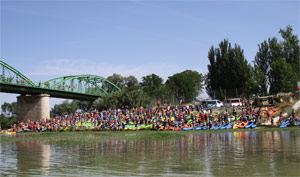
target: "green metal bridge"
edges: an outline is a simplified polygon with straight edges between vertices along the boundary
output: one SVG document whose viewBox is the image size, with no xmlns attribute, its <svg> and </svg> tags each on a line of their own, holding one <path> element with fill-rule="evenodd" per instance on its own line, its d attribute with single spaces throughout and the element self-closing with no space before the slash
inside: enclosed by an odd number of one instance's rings
<svg viewBox="0 0 300 177">
<path fill-rule="evenodd" d="M 0 60 L 0 69 L 1 73 L 0 78 L 0 92 L 13 93 L 24 95 L 28 94 L 31 95 L 44 94 L 48 94 L 52 97 L 61 98 L 73 99 L 86 100 L 94 100 L 100 97 L 121 90 L 117 86 L 108 80 L 102 77 L 94 75 L 82 75 L 68 76 L 60 77 L 49 80 L 45 82 L 35 83 L 18 71 L 4 62 Z"/>
</svg>

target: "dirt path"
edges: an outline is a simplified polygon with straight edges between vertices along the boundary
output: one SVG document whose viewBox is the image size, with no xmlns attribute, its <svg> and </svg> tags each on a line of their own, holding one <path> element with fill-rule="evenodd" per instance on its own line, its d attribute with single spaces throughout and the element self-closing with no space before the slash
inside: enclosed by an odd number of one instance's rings
<svg viewBox="0 0 300 177">
<path fill-rule="evenodd" d="M 299 100 L 293 105 L 292 109 L 296 110 L 300 108 L 300 100 Z M 279 116 L 278 116 L 274 118 L 274 124 L 276 124 L 279 120 Z M 269 120 L 264 123 L 261 124 L 263 125 L 271 125 L 271 121 Z M 289 115 L 286 113 L 283 114 L 284 118 L 285 117 Z"/>
</svg>

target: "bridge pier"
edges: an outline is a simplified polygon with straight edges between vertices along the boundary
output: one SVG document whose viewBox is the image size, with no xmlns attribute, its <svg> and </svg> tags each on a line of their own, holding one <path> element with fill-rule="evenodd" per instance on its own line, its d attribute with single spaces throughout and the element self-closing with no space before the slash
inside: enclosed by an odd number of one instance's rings
<svg viewBox="0 0 300 177">
<path fill-rule="evenodd" d="M 38 120 L 42 119 L 45 120 L 49 120 L 50 118 L 50 95 L 46 94 L 42 94 L 38 95 L 26 96 L 22 95 L 17 97 L 17 120 L 19 121 L 34 120 Z"/>
</svg>

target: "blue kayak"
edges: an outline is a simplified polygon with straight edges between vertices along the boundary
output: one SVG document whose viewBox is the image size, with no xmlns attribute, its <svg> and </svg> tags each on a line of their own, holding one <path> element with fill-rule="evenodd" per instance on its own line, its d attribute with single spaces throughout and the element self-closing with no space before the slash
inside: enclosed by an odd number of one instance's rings
<svg viewBox="0 0 300 177">
<path fill-rule="evenodd" d="M 222 125 L 219 125 L 215 127 L 214 130 L 216 130 L 220 129 Z"/>
<path fill-rule="evenodd" d="M 255 123 L 253 123 L 251 127 L 252 129 L 258 126 L 257 125 L 256 123 Z"/>
<path fill-rule="evenodd" d="M 219 128 L 219 124 L 218 123 L 211 128 L 213 130 L 215 130 L 218 126 Z"/>
<path fill-rule="evenodd" d="M 280 125 L 279 128 L 285 128 L 291 124 L 289 123 L 284 123 L 286 122 L 282 123 L 281 127 Z"/>
<path fill-rule="evenodd" d="M 226 129 L 226 127 L 227 127 L 229 123 L 224 124 L 223 127 L 222 125 L 220 129 Z"/>
<path fill-rule="evenodd" d="M 199 126 L 194 129 L 196 130 L 207 130 L 206 124 L 205 126 Z"/>
<path fill-rule="evenodd" d="M 193 130 L 193 127 L 186 127 L 181 129 L 184 131 Z"/>
<path fill-rule="evenodd" d="M 251 128 L 252 128 L 253 122 L 248 122 L 248 123 L 245 127 L 246 129 Z"/>
<path fill-rule="evenodd" d="M 235 123 L 229 123 L 226 127 L 226 129 L 232 129 L 234 124 Z"/>
<path fill-rule="evenodd" d="M 280 128 L 285 128 L 290 125 L 289 119 L 290 120 L 289 118 L 284 121 L 283 122 L 279 127 Z"/>
<path fill-rule="evenodd" d="M 196 130 L 202 130 L 202 128 L 203 127 L 199 126 L 194 129 Z"/>
</svg>

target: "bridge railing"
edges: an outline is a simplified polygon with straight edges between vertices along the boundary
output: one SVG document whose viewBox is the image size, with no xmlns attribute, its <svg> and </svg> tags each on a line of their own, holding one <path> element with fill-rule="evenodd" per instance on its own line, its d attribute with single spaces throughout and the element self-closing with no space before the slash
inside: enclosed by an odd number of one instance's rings
<svg viewBox="0 0 300 177">
<path fill-rule="evenodd" d="M 97 88 L 86 88 L 82 87 L 82 88 L 73 87 L 66 85 L 59 86 L 55 89 L 51 89 L 50 86 L 51 85 L 45 85 L 40 82 L 35 82 L 31 81 L 35 84 L 35 87 L 33 88 L 38 88 L 52 90 L 59 91 L 70 92 L 86 94 L 92 95 L 103 96 L 104 94 L 102 91 Z M 22 86 L 33 87 L 27 82 L 30 80 L 26 81 L 25 81 L 21 79 L 9 76 L 6 77 L 1 75 L 0 78 L 0 83 L 12 85 Z"/>
<path fill-rule="evenodd" d="M 11 76 L 6 76 L 0 75 L 0 82 L 2 83 L 11 84 L 20 85 L 27 86 L 31 86 L 29 83 L 30 80 L 28 80 L 26 81 L 20 78 Z"/>
</svg>

